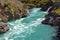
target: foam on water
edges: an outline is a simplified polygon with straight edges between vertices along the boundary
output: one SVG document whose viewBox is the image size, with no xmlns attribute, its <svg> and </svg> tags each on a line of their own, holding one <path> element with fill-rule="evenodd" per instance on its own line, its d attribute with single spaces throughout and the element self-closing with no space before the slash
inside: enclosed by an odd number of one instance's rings
<svg viewBox="0 0 60 40">
<path fill-rule="evenodd" d="M 56 32 L 55 28 L 53 28 L 53 27 L 41 24 L 41 22 L 45 19 L 44 16 L 44 15 L 48 13 L 46 12 L 40 11 L 40 8 L 39 8 L 30 9 L 33 11 L 30 11 L 30 15 L 28 17 L 20 19 L 15 21 L 11 21 L 6 24 L 9 26 L 10 30 L 6 33 L 2 35 L 0 35 L 0 40 L 49 40 L 47 39 L 50 38 L 48 39 L 51 40 L 51 36 L 52 36 L 56 35 L 55 31 Z M 49 36 L 45 37 L 48 33 Z M 36 36 L 33 36 L 34 33 Z M 35 37 L 38 36 L 40 37 Z M 39 28 L 40 28 L 40 29 L 39 30 Z M 43 31 L 42 32 L 42 30 L 43 30 Z M 38 33 L 38 31 L 39 31 L 39 32 Z M 36 35 L 36 33 L 37 33 L 37 34 Z M 34 39 L 34 38 L 35 38 L 36 39 Z M 38 38 L 39 39 L 37 39 L 37 38 Z"/>
</svg>

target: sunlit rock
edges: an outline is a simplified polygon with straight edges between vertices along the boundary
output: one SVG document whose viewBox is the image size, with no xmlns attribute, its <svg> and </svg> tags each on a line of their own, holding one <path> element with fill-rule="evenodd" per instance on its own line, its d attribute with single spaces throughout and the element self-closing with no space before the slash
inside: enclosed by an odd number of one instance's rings
<svg viewBox="0 0 60 40">
<path fill-rule="evenodd" d="M 0 22 L 0 34 L 4 33 L 9 30 L 9 26 L 8 28 L 7 26 L 4 22 Z"/>
<path fill-rule="evenodd" d="M 0 5 L 0 14 L 2 19 L 2 16 L 4 20 L 8 20 L 7 21 L 19 19 L 27 16 L 28 15 L 28 11 L 27 13 L 28 10 L 27 7 L 25 7 L 23 3 L 22 3 L 17 0 L 12 0 L 14 1 L 10 0 L 5 1 L 7 0 L 1 0 Z M 5 18 L 6 19 L 4 19 L 4 18 Z"/>
<path fill-rule="evenodd" d="M 0 33 L 4 33 L 8 30 L 10 29 L 6 26 L 6 24 L 5 23 L 11 20 L 15 20 L 28 16 L 29 11 L 25 5 L 19 1 L 17 0 L 0 0 Z"/>
</svg>

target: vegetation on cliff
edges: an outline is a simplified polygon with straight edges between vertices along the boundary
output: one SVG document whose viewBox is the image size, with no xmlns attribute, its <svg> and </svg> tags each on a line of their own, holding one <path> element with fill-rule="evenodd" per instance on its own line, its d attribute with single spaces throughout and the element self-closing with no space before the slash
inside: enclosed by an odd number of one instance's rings
<svg viewBox="0 0 60 40">
<path fill-rule="evenodd" d="M 0 16 L 1 14 L 0 18 L 3 18 L 3 21 L 5 19 L 6 20 L 17 19 L 27 16 L 28 12 L 27 14 L 27 8 L 23 6 L 25 5 L 24 4 L 16 0 L 0 0 Z"/>
<path fill-rule="evenodd" d="M 60 14 L 60 8 L 58 8 L 55 10 L 54 11 L 55 14 Z"/>
<path fill-rule="evenodd" d="M 6 24 L 7 21 L 19 19 L 27 16 L 28 14 L 28 10 L 26 6 L 24 4 L 17 0 L 0 0 L 0 34 L 4 33 L 9 30 L 9 26 L 8 28 Z"/>
<path fill-rule="evenodd" d="M 34 0 L 20 0 L 21 2 L 26 4 L 27 6 L 34 7 L 42 5 L 48 2 L 48 0 L 36 0 L 38 1 Z"/>
<path fill-rule="evenodd" d="M 18 0 L 21 1 L 23 3 L 24 3 L 29 6 L 32 7 L 30 6 L 34 7 L 38 7 L 39 5 L 39 7 L 46 4 L 47 2 L 48 4 L 48 1 L 56 2 L 60 1 L 60 0 Z"/>
<path fill-rule="evenodd" d="M 57 2 L 60 2 L 60 0 L 36 0 L 38 1 L 34 0 L 18 0 L 20 1 L 26 5 L 26 6 L 33 7 L 41 7 L 43 9 L 40 9 L 44 11 L 48 9 L 48 8 L 53 8 L 50 10 L 54 9 L 55 7 L 53 9 L 54 4 Z M 59 12 L 60 9 L 57 7 L 59 9 L 54 10 L 55 15 L 56 14 L 59 14 L 60 10 Z M 56 6 L 58 5 L 58 4 L 54 5 Z"/>
</svg>

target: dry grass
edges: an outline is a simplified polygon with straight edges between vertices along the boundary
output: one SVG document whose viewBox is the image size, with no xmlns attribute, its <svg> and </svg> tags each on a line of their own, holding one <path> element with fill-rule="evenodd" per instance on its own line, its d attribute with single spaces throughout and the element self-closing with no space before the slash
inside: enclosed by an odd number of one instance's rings
<svg viewBox="0 0 60 40">
<path fill-rule="evenodd" d="M 0 16 L 1 14 L 0 18 L 4 17 L 3 18 L 3 20 L 5 16 L 5 19 L 9 20 L 12 19 L 17 19 L 23 17 L 21 16 L 26 16 L 27 14 L 27 9 L 26 11 L 27 8 L 24 4 L 17 0 L 0 0 Z"/>
</svg>

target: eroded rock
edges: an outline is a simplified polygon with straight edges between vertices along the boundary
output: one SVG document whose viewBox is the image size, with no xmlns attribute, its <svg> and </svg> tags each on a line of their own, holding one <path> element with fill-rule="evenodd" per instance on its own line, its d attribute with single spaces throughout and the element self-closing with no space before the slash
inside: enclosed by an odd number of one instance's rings
<svg viewBox="0 0 60 40">
<path fill-rule="evenodd" d="M 47 11 L 48 9 L 49 8 L 54 4 L 52 0 L 50 0 L 45 4 L 41 7 L 42 12 L 43 11 Z"/>
<path fill-rule="evenodd" d="M 4 22 L 0 22 L 0 34 L 2 34 L 8 31 L 9 30 L 9 26 L 8 28 L 7 26 Z"/>
<path fill-rule="evenodd" d="M 11 20 L 15 20 L 28 16 L 29 11 L 28 10 L 26 6 L 24 4 L 17 0 L 6 0 L 8 1 L 4 0 L 0 0 L 0 34 L 7 32 L 9 29 L 10 28 L 6 26 L 8 25 L 4 24 Z"/>
</svg>

